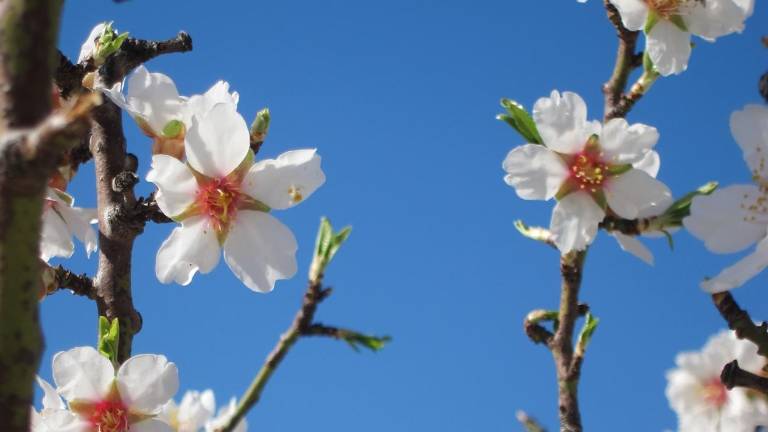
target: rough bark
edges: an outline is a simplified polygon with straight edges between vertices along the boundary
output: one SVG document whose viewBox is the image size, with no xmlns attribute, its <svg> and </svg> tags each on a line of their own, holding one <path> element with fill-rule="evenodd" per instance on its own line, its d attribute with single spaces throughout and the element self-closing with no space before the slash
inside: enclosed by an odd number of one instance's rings
<svg viewBox="0 0 768 432">
<path fill-rule="evenodd" d="M 44 192 L 51 163 L 40 158 L 29 159 L 13 136 L 42 122 L 51 111 L 51 81 L 55 64 L 55 46 L 59 25 L 61 2 L 57 0 L 0 0 L 0 139 L 0 261 L 0 375 L 0 430 L 7 432 L 27 432 L 29 428 L 29 408 L 33 400 L 33 382 L 43 349 L 43 342 L 38 319 L 38 295 L 41 282 L 41 270 L 38 245 Z"/>
</svg>

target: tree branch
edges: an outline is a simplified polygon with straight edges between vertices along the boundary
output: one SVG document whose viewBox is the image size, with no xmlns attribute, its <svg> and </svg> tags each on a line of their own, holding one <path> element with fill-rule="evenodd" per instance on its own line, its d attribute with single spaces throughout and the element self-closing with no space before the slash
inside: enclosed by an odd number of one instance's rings
<svg viewBox="0 0 768 432">
<path fill-rule="evenodd" d="M 71 291 L 74 295 L 84 296 L 90 299 L 95 299 L 96 294 L 93 280 L 85 274 L 77 275 L 60 265 L 52 269 L 54 273 L 54 286 L 46 292 L 48 296 L 60 290 L 65 289 Z"/>
<path fill-rule="evenodd" d="M 617 117 L 623 117 L 631 106 L 620 109 L 630 73 L 636 68 L 642 65 L 642 54 L 635 53 L 638 36 L 638 32 L 627 30 L 622 23 L 620 13 L 612 3 L 608 0 L 604 0 L 604 5 L 607 12 L 608 19 L 612 23 L 616 30 L 619 41 L 614 68 L 610 78 L 603 86 L 603 92 L 605 96 L 605 120 Z"/>
<path fill-rule="evenodd" d="M 735 387 L 743 387 L 755 390 L 765 395 L 768 395 L 768 378 L 757 375 L 740 368 L 737 360 L 733 360 L 733 361 L 725 365 L 721 373 L 721 381 L 729 391 Z"/>
<path fill-rule="evenodd" d="M 4 142 L 0 148 L 0 260 L 0 361 L 0 430 L 7 432 L 29 432 L 29 416 L 34 394 L 33 384 L 43 349 L 43 343 L 39 320 L 38 296 L 42 270 L 39 259 L 39 244 L 43 198 L 48 176 L 56 162 L 47 158 L 29 158 L 22 144 L 24 131 L 42 123 L 51 112 L 51 83 L 54 67 L 56 38 L 58 33 L 61 4 L 59 0 L 7 0 L 0 4 L 0 135 Z M 57 144 L 67 144 L 56 135 Z M 12 137 L 19 138 L 17 143 L 12 142 Z"/>
<path fill-rule="evenodd" d="M 736 335 L 739 339 L 745 339 L 750 341 L 757 346 L 759 355 L 768 358 L 768 324 L 764 322 L 758 325 L 756 325 L 748 313 L 739 306 L 733 297 L 730 292 L 715 293 L 712 296 L 713 303 L 727 323 L 730 329 L 735 331 Z"/>
<path fill-rule="evenodd" d="M 175 53 L 181 53 L 189 51 L 193 48 L 191 36 L 185 32 L 181 31 L 175 38 L 162 41 L 152 41 L 130 38 L 126 39 L 119 50 L 115 53 L 108 57 L 104 64 L 99 69 L 99 77 L 106 85 L 110 86 L 121 80 L 132 70 L 136 67 L 154 58 L 164 54 Z"/>
</svg>

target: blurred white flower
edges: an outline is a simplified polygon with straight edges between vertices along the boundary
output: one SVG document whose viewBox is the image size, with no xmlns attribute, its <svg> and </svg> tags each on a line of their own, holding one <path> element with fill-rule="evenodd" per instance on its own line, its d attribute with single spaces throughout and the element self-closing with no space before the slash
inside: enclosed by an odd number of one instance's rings
<svg viewBox="0 0 768 432">
<path fill-rule="evenodd" d="M 741 111 L 736 111 L 731 115 L 730 124 L 732 134 L 742 150 L 746 162 L 751 172 L 755 185 L 735 185 L 720 189 L 708 196 L 697 196 L 692 203 L 690 216 L 684 219 L 684 226 L 695 236 L 704 241 L 707 249 L 716 253 L 733 253 L 744 249 L 757 242 L 756 250 L 732 266 L 725 269 L 717 276 L 702 283 L 702 288 L 711 293 L 726 291 L 740 286 L 763 270 L 768 264 L 768 240 L 766 236 L 768 229 L 768 168 L 765 163 L 768 152 L 768 108 L 757 105 L 748 105 Z"/>
<path fill-rule="evenodd" d="M 733 331 L 724 330 L 711 338 L 700 352 L 679 353 L 676 358 L 676 368 L 667 372 L 667 383 L 666 394 L 672 409 L 678 414 L 679 432 L 754 432 L 757 426 L 766 425 L 768 407 L 764 398 L 751 396 L 745 388 L 737 387 L 729 391 L 720 381 L 720 375 L 724 365 L 738 359 L 739 367 L 757 374 L 766 361 L 757 354 L 757 347 L 750 342 L 737 339 Z"/>
<path fill-rule="evenodd" d="M 232 104 L 217 104 L 205 115 L 194 119 L 185 139 L 187 165 L 167 155 L 154 155 L 147 180 L 157 184 L 156 200 L 163 213 L 181 223 L 159 249 L 156 264 L 157 278 L 164 283 L 189 284 L 196 272 L 207 273 L 217 266 L 223 248 L 225 260 L 232 271 L 252 290 L 263 292 L 272 291 L 276 280 L 290 278 L 296 273 L 296 241 L 291 231 L 269 213 L 270 209 L 286 209 L 306 199 L 326 180 L 320 166 L 321 159 L 314 149 L 289 151 L 278 157 L 253 163 L 249 145 L 249 129 Z"/>
<path fill-rule="evenodd" d="M 215 410 L 215 398 L 212 390 L 209 389 L 202 392 L 194 391 L 187 391 L 178 406 L 174 400 L 168 401 L 157 418 L 167 423 L 172 428 L 174 432 L 197 432 L 201 430 L 214 414 Z"/>
<path fill-rule="evenodd" d="M 97 43 L 96 43 L 103 33 L 108 24 L 107 22 L 103 22 L 96 25 L 91 31 L 89 35 L 84 42 L 81 47 L 77 62 L 80 63 L 86 60 L 94 55 L 96 49 Z"/>
<path fill-rule="evenodd" d="M 42 217 L 43 223 L 41 232 L 40 249 L 40 256 L 46 262 L 54 257 L 70 258 L 74 252 L 73 235 L 85 245 L 88 257 L 97 247 L 97 238 L 94 230 L 90 225 L 96 222 L 97 214 L 95 209 L 85 209 L 73 206 L 74 198 L 60 190 L 48 187 L 46 193 Z"/>
<path fill-rule="evenodd" d="M 646 30 L 646 51 L 659 73 L 665 76 L 682 73 L 687 67 L 691 51 L 691 33 L 711 42 L 719 37 L 744 30 L 744 21 L 753 13 L 754 0 L 609 0 L 619 10 L 624 26 L 631 31 Z"/>
<path fill-rule="evenodd" d="M 229 403 L 229 404 L 221 408 L 214 419 L 210 420 L 206 425 L 205 430 L 207 432 L 216 432 L 226 424 L 236 411 L 237 406 L 237 402 L 236 398 L 232 398 Z M 234 428 L 232 432 L 247 432 L 248 426 L 246 419 L 242 419 Z"/>
<path fill-rule="evenodd" d="M 107 358 L 91 347 L 78 347 L 55 355 L 53 359 L 53 376 L 59 393 L 68 403 L 70 411 L 76 414 L 84 428 L 71 430 L 86 432 L 171 432 L 170 426 L 156 418 L 162 407 L 176 392 L 179 385 L 177 367 L 161 355 L 140 355 L 134 356 L 124 362 L 117 371 Z"/>
<path fill-rule="evenodd" d="M 658 168 L 658 156 L 652 149 L 659 137 L 655 128 L 641 124 L 628 125 L 624 119 L 612 119 L 603 126 L 598 122 L 588 122 L 586 104 L 576 93 L 553 91 L 550 97 L 539 99 L 534 106 L 533 117 L 544 145 L 526 144 L 510 151 L 503 163 L 507 184 L 514 187 L 520 198 L 532 200 L 548 200 L 555 197 L 558 201 L 553 211 L 550 228 L 555 244 L 562 253 L 585 249 L 593 240 L 608 209 L 623 218 L 634 219 L 647 212 L 662 210 L 671 203 L 671 193 L 665 185 L 654 178 Z"/>
</svg>

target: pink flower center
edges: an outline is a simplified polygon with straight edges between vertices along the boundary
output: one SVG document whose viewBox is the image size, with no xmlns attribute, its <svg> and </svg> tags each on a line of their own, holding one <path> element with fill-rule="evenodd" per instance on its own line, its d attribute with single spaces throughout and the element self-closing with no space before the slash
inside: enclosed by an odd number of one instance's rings
<svg viewBox="0 0 768 432">
<path fill-rule="evenodd" d="M 703 386 L 702 390 L 704 399 L 710 404 L 718 408 L 722 407 L 727 402 L 728 396 L 728 392 L 726 388 L 718 377 L 714 377 L 706 382 Z"/>
<path fill-rule="evenodd" d="M 593 193 L 600 189 L 606 180 L 607 176 L 607 164 L 601 160 L 600 152 L 588 148 L 573 156 L 569 164 L 570 181 L 576 185 L 578 189 L 584 190 Z"/>
<path fill-rule="evenodd" d="M 203 214 L 208 217 L 215 229 L 219 232 L 225 231 L 235 217 L 239 206 L 242 200 L 242 194 L 240 190 L 240 185 L 231 180 L 226 178 L 214 179 L 207 184 L 200 187 L 197 194 L 197 203 Z"/>
<path fill-rule="evenodd" d="M 105 400 L 96 404 L 93 410 L 89 420 L 92 426 L 99 432 L 127 432 L 129 428 L 128 411 L 121 401 L 115 401 Z"/>
</svg>

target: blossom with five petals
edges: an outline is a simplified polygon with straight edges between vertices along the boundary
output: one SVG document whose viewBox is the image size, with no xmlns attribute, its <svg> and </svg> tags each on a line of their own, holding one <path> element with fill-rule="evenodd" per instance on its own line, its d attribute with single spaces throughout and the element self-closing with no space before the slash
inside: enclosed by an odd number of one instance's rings
<svg viewBox="0 0 768 432">
<path fill-rule="evenodd" d="M 628 30 L 635 31 L 643 29 L 646 31 L 646 51 L 658 72 L 664 76 L 681 73 L 686 69 L 691 52 L 690 34 L 698 35 L 705 40 L 712 42 L 719 37 L 744 30 L 744 22 L 752 13 L 755 0 L 610 0 L 620 13 L 623 24 Z"/>
<path fill-rule="evenodd" d="M 684 226 L 695 236 L 704 241 L 707 249 L 716 253 L 733 253 L 744 249 L 757 242 L 756 250 L 734 265 L 725 269 L 717 276 L 701 283 L 702 288 L 711 293 L 726 291 L 740 286 L 763 270 L 768 266 L 768 167 L 765 162 L 768 155 L 768 108 L 757 105 L 748 105 L 741 111 L 734 112 L 730 119 L 731 132 L 741 149 L 755 184 L 749 185 L 734 185 L 717 190 L 709 196 L 699 196 L 694 199 L 691 206 L 691 214 L 683 220 Z"/>
<path fill-rule="evenodd" d="M 765 362 L 757 353 L 757 347 L 750 342 L 737 339 L 733 331 L 725 330 L 711 338 L 700 352 L 689 352 L 677 354 L 676 361 L 677 368 L 667 372 L 667 380 L 666 395 L 672 408 L 678 415 L 680 432 L 754 432 L 758 426 L 768 424 L 766 413 L 768 409 L 765 399 L 751 397 L 746 388 L 736 387 L 728 391 L 721 381 L 720 375 L 724 366 L 736 358 L 741 368 L 756 373 L 760 371 Z"/>
<path fill-rule="evenodd" d="M 244 120 L 231 104 L 217 104 L 203 117 L 195 117 L 185 139 L 187 165 L 167 155 L 154 155 L 147 179 L 157 185 L 156 200 L 163 213 L 181 223 L 159 249 L 156 264 L 157 278 L 164 283 L 189 284 L 197 271 L 208 273 L 217 265 L 223 248 L 225 261 L 238 278 L 253 291 L 270 292 L 276 280 L 293 277 L 297 268 L 295 254 L 297 244 L 292 232 L 269 213 L 269 209 L 285 209 L 293 206 L 310 196 L 326 180 L 320 166 L 321 159 L 314 150 L 298 150 L 286 152 L 277 158 L 253 162 L 249 144 L 249 130 Z"/>
<path fill-rule="evenodd" d="M 173 80 L 163 73 L 151 73 L 141 64 L 127 79 L 127 95 L 123 94 L 124 83 L 120 82 L 108 89 L 102 87 L 99 89 L 117 105 L 131 115 L 145 134 L 154 139 L 153 154 L 167 154 L 182 160 L 184 154 L 183 139 L 191 124 L 193 117 L 205 115 L 215 104 L 227 103 L 237 106 L 239 96 L 237 92 L 229 93 L 229 84 L 223 81 L 219 81 L 203 94 L 190 97 L 180 96 Z"/>
<path fill-rule="evenodd" d="M 538 99 L 533 110 L 533 118 L 544 145 L 529 143 L 511 150 L 502 164 L 507 174 L 504 181 L 515 188 L 519 197 L 530 200 L 548 200 L 555 197 L 558 201 L 553 211 L 550 228 L 555 244 L 562 253 L 584 249 L 593 241 L 600 223 L 609 211 L 626 219 L 634 219 L 646 212 L 662 209 L 671 203 L 671 193 L 665 185 L 654 178 L 658 165 L 658 156 L 652 149 L 659 137 L 655 128 L 640 124 L 629 125 L 621 118 L 611 120 L 603 126 L 598 122 L 588 122 L 585 102 L 576 93 L 553 91 L 550 97 Z"/>
<path fill-rule="evenodd" d="M 79 418 L 82 428 L 73 430 L 82 432 L 172 432 L 168 425 L 156 418 L 162 407 L 176 392 L 179 385 L 177 367 L 161 355 L 139 355 L 129 358 L 116 371 L 110 360 L 91 347 L 78 347 L 55 355 L 53 359 L 53 375 L 57 388 L 57 392 L 68 402 L 69 410 Z"/>
<path fill-rule="evenodd" d="M 62 191 L 48 186 L 46 193 L 42 217 L 43 221 L 40 244 L 40 256 L 46 262 L 54 257 L 62 257 L 67 258 L 71 257 L 74 251 L 74 245 L 72 241 L 73 235 L 85 244 L 87 255 L 96 250 L 97 244 L 96 234 L 91 224 L 96 222 L 96 210 L 74 207 L 74 198 Z"/>
</svg>

